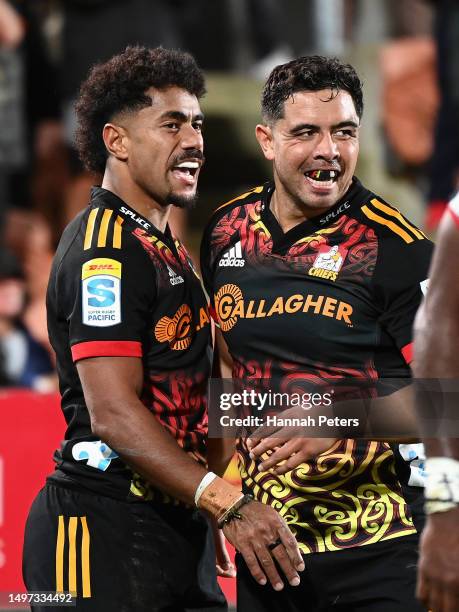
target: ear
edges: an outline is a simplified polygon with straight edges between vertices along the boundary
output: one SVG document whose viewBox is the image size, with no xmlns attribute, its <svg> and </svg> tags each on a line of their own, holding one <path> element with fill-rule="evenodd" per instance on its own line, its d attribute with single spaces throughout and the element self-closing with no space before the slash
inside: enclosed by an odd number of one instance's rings
<svg viewBox="0 0 459 612">
<path fill-rule="evenodd" d="M 111 123 L 104 124 L 103 133 L 102 134 L 105 146 L 109 154 L 122 161 L 126 161 L 128 157 L 127 137 L 126 130 L 121 126 Z"/>
<path fill-rule="evenodd" d="M 256 137 L 266 159 L 273 161 L 274 157 L 273 138 L 272 131 L 271 127 L 262 124 L 258 124 L 255 129 L 255 133 Z"/>
</svg>

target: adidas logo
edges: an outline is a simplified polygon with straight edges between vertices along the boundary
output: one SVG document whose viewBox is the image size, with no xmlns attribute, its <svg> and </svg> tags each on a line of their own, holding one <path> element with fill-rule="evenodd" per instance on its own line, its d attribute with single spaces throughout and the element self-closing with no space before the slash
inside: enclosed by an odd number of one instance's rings
<svg viewBox="0 0 459 612">
<path fill-rule="evenodd" d="M 185 283 L 183 277 L 174 272 L 166 263 L 169 275 L 169 278 L 171 285 L 176 285 L 181 283 Z"/>
<path fill-rule="evenodd" d="M 219 267 L 242 267 L 245 265 L 245 261 L 242 256 L 242 252 L 241 241 L 239 241 L 226 253 L 222 257 L 219 262 Z"/>
</svg>

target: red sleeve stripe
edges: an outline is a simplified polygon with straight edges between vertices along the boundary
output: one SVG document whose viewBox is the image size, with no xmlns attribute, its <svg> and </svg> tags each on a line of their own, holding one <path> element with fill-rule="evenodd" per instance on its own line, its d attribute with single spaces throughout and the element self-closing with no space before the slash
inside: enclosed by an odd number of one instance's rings
<svg viewBox="0 0 459 612">
<path fill-rule="evenodd" d="M 73 362 L 87 358 L 108 356 L 131 357 L 142 357 L 142 347 L 140 342 L 132 341 L 89 341 L 76 344 L 71 347 L 72 356 Z"/>
<path fill-rule="evenodd" d="M 409 343 L 401 349 L 401 352 L 407 364 L 411 363 L 413 359 L 413 343 Z"/>
</svg>

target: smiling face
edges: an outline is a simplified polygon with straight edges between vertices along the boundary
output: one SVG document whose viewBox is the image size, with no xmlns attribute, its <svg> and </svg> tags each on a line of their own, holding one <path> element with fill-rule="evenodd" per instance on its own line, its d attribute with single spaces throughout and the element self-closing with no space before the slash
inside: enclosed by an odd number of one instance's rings
<svg viewBox="0 0 459 612">
<path fill-rule="evenodd" d="M 303 91 L 295 93 L 285 101 L 283 117 L 275 121 L 271 126 L 259 125 L 255 133 L 266 158 L 273 162 L 277 202 L 281 205 L 286 203 L 300 209 L 308 217 L 317 215 L 334 205 L 346 192 L 350 186 L 357 162 L 359 147 L 359 121 L 351 94 L 341 89 L 334 98 L 330 89 L 318 91 Z"/>
<path fill-rule="evenodd" d="M 116 157 L 126 162 L 129 176 L 136 190 L 162 207 L 172 204 L 181 207 L 189 207 L 193 205 L 197 194 L 197 185 L 200 168 L 204 162 L 202 128 L 203 117 L 197 97 L 178 87 L 170 87 L 163 90 L 149 89 L 147 94 L 152 96 L 153 102 L 151 106 L 121 117 L 118 124 L 119 136 L 112 144 Z"/>
</svg>

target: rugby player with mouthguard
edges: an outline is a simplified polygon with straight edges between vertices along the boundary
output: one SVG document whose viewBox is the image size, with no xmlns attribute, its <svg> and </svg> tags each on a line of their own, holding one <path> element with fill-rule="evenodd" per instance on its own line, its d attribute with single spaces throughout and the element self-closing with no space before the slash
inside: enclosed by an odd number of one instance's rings
<svg viewBox="0 0 459 612">
<path fill-rule="evenodd" d="M 383 198 L 368 189 L 355 177 L 363 103 L 361 83 L 354 69 L 333 59 L 312 55 L 275 67 L 265 84 L 262 96 L 262 123 L 256 127 L 256 136 L 266 158 L 273 163 L 273 180 L 252 189 L 217 209 L 210 222 L 202 243 L 202 273 L 218 325 L 222 359 L 222 373 L 232 371 L 233 377 L 250 389 L 267 390 L 270 379 L 278 392 L 287 393 L 333 381 L 360 380 L 372 383 L 383 378 L 408 378 L 410 371 L 413 322 L 425 284 L 432 246 L 423 233 Z M 297 538 L 307 566 L 299 589 L 263 590 L 251 577 L 242 558 L 238 557 L 238 608 L 241 612 L 276 611 L 356 610 L 392 612 L 423 609 L 415 597 L 418 534 L 411 509 L 422 505 L 420 470 L 404 461 L 403 456 L 412 457 L 413 447 L 391 447 L 388 442 L 352 439 L 295 438 L 276 449 L 279 440 L 266 439 L 256 445 L 245 439 L 238 443 L 239 465 L 244 491 L 278 511 Z"/>
</svg>

